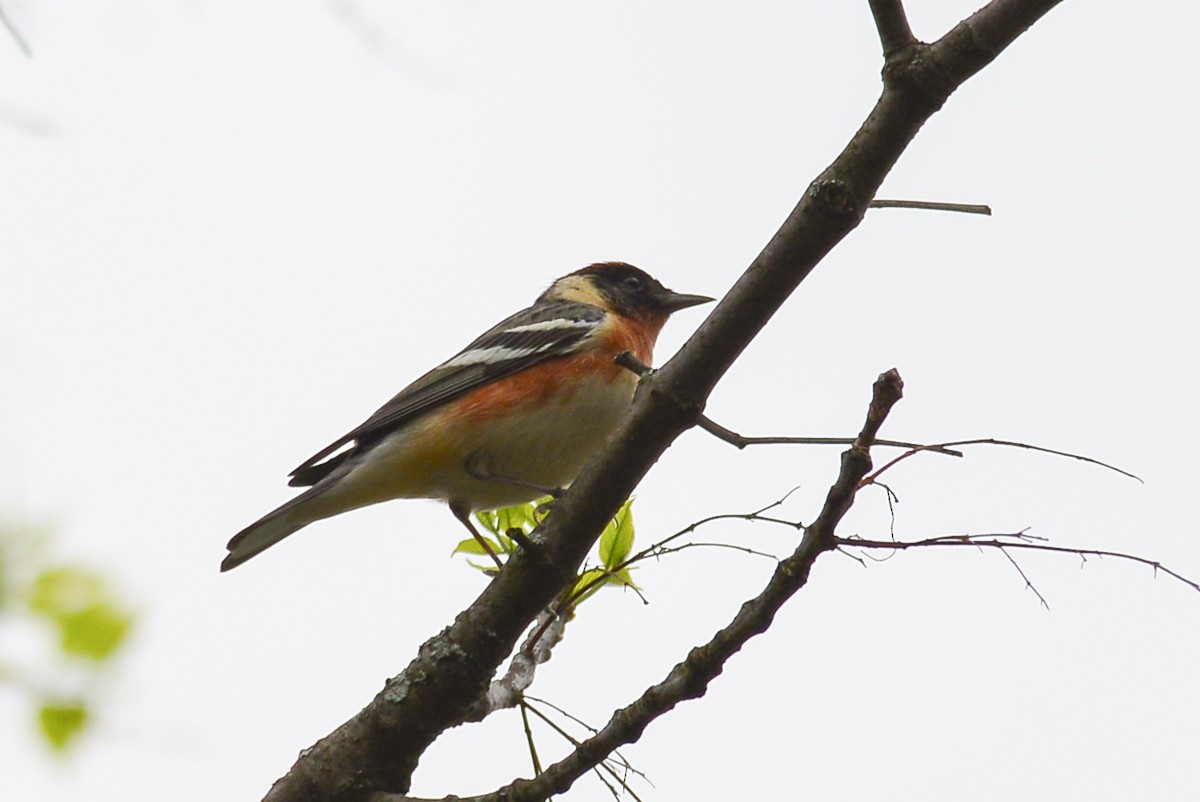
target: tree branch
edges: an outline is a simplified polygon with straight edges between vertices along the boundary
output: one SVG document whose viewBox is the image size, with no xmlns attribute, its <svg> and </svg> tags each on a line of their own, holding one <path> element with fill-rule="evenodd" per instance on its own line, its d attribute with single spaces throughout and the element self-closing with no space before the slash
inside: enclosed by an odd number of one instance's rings
<svg viewBox="0 0 1200 802">
<path fill-rule="evenodd" d="M 691 650 L 686 658 L 672 669 L 664 680 L 645 691 L 635 702 L 616 712 L 601 731 L 580 743 L 576 750 L 531 780 L 522 779 L 491 793 L 464 799 L 460 802 L 539 802 L 569 789 L 576 779 L 590 771 L 618 747 L 638 740 L 648 725 L 681 702 L 703 696 L 712 680 L 721 674 L 725 663 L 753 637 L 766 631 L 783 605 L 806 584 L 812 565 L 821 554 L 837 547 L 836 527 L 852 504 L 860 481 L 871 469 L 870 447 L 893 405 L 902 397 L 903 382 L 895 369 L 882 374 L 874 383 L 872 398 L 864 424 L 852 447 L 843 453 L 838 477 L 829 490 L 821 512 L 808 528 L 794 553 L 780 562 L 761 594 L 743 604 L 731 622 L 715 634 L 709 642 Z M 370 795 L 367 802 L 414 802 L 410 798 L 389 794 Z"/>
<path fill-rule="evenodd" d="M 524 692 L 533 684 L 537 665 L 549 661 L 553 649 L 563 638 L 567 617 L 560 615 L 552 607 L 547 609 L 536 619 L 535 625 L 518 652 L 514 655 L 504 676 L 492 682 L 484 696 L 464 714 L 464 721 L 480 721 L 495 711 L 515 707 L 521 702 Z"/>
<path fill-rule="evenodd" d="M 22 35 L 4 9 L 0 4 L 0 23 L 6 28 L 26 57 L 32 57 L 32 51 L 27 41 Z"/>
<path fill-rule="evenodd" d="M 868 0 L 877 28 L 885 59 L 889 60 L 896 54 L 918 43 L 909 25 L 901 0 Z"/>
<path fill-rule="evenodd" d="M 696 426 L 740 450 L 753 445 L 789 444 L 810 445 L 838 445 L 845 446 L 853 444 L 853 439 L 832 437 L 798 437 L 776 436 L 751 437 L 742 435 L 717 423 L 706 416 L 700 415 Z M 925 451 L 958 457 L 962 457 L 963 453 L 938 445 L 928 445 L 881 439 L 876 442 L 875 446 L 882 446 L 909 449 L 913 453 Z"/>
<path fill-rule="evenodd" d="M 1033 542 L 1034 539 L 1021 533 L 1004 534 L 962 535 L 946 535 L 914 541 L 885 541 L 855 538 L 838 538 L 838 545 L 845 547 L 899 551 L 916 548 L 935 547 L 967 547 L 1000 549 L 1008 556 L 1007 550 L 1014 549 L 1074 555 L 1082 558 L 1093 557 L 1108 557 L 1141 564 L 1152 568 L 1156 574 L 1161 572 L 1200 593 L 1200 583 L 1185 576 L 1154 560 L 1129 553 L 1106 550 L 1060 546 L 1042 542 Z"/>
<path fill-rule="evenodd" d="M 987 216 L 993 214 L 990 206 L 982 204 L 967 204 L 891 199 L 874 199 L 869 203 L 869 208 L 876 209 L 894 208 L 924 210 L 929 211 L 946 211 Z"/>
<path fill-rule="evenodd" d="M 952 441 L 926 446 L 916 446 L 912 450 L 894 458 L 863 480 L 864 485 L 877 482 L 879 476 L 901 462 L 927 450 L 945 453 L 947 449 L 978 445 L 989 445 L 1018 448 L 1072 459 L 1098 466 L 1135 480 L 1144 484 L 1143 480 L 1137 475 L 1103 461 L 1082 455 L 1034 445 L 1026 443 L 992 438 L 976 438 L 964 440 Z M 961 456 L 961 453 L 952 451 L 956 455 Z"/>
<path fill-rule="evenodd" d="M 780 436 L 750 437 L 744 436 L 715 422 L 704 414 L 697 414 L 695 425 L 699 428 L 740 450 L 752 445 L 785 444 L 824 445 L 835 445 L 848 446 L 854 443 L 853 438 L 821 437 L 794 437 Z M 910 449 L 909 454 L 928 451 L 962 458 L 962 453 L 937 445 L 927 445 L 887 440 L 877 440 L 874 445 Z M 641 361 L 629 351 L 625 351 L 616 357 L 615 362 L 643 379 L 653 374 L 653 369 Z"/>
<path fill-rule="evenodd" d="M 883 94 L 845 149 L 814 181 L 773 238 L 675 357 L 640 385 L 627 420 L 604 453 L 592 461 L 555 505 L 555 512 L 537 532 L 540 548 L 535 558 L 520 550 L 451 626 L 424 644 L 404 672 L 390 679 L 371 703 L 346 723 L 300 755 L 292 769 L 273 786 L 266 798 L 272 802 L 328 802 L 360 798 L 370 791 L 407 791 L 420 756 L 439 734 L 462 721 L 531 622 L 570 583 L 605 524 L 671 442 L 693 424 L 716 383 L 816 264 L 859 223 L 883 180 L 923 124 L 943 105 L 956 88 L 985 66 L 1060 0 L 994 0 L 931 45 L 914 47 L 888 67 Z M 810 532 L 805 542 L 825 545 Z M 689 678 L 672 679 L 687 685 Z"/>
</svg>

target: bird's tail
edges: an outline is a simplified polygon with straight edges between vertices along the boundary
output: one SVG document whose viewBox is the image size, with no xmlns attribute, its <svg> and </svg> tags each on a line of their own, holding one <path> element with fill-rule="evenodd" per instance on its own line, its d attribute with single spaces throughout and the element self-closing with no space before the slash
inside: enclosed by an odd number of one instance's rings
<svg viewBox="0 0 1200 802">
<path fill-rule="evenodd" d="M 326 517 L 333 512 L 321 510 L 321 505 L 311 503 L 324 493 L 328 486 L 320 486 L 312 488 L 274 510 L 236 534 L 227 544 L 228 553 L 219 567 L 223 573 L 241 564 L 312 522 Z"/>
</svg>

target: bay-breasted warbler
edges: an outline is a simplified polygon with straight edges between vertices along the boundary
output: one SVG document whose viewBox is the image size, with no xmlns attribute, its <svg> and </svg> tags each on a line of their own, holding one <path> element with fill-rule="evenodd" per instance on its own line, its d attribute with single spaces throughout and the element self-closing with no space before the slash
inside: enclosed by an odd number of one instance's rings
<svg viewBox="0 0 1200 802">
<path fill-rule="evenodd" d="M 591 265 L 558 279 L 530 306 L 489 329 L 459 353 L 410 384 L 366 420 L 294 469 L 289 485 L 309 488 L 232 537 L 220 570 L 232 569 L 310 523 L 361 507 L 397 498 L 442 499 L 470 530 L 470 513 L 527 502 L 569 484 L 616 430 L 628 412 L 638 376 L 613 361 L 626 350 L 643 363 L 650 364 L 656 338 L 671 313 L 714 299 L 673 292 L 645 272 L 628 264 L 614 262 Z"/>
</svg>

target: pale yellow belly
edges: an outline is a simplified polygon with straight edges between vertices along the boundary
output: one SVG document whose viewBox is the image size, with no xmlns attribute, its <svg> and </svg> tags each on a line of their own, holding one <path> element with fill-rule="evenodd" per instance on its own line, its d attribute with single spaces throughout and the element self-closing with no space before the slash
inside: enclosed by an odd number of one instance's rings
<svg viewBox="0 0 1200 802">
<path fill-rule="evenodd" d="M 500 477 L 552 488 L 566 487 L 606 443 L 627 414 L 637 379 L 630 375 L 582 380 L 565 396 L 542 403 L 531 401 L 515 405 L 503 415 L 485 420 L 452 420 L 454 405 L 420 417 L 370 450 L 325 496 L 329 507 L 347 510 L 395 498 L 431 498 L 456 503 L 474 510 L 497 508 L 522 503 L 545 495 L 537 490 L 502 481 Z M 467 472 L 467 464 L 497 479 L 484 481 L 475 478 Z"/>
</svg>

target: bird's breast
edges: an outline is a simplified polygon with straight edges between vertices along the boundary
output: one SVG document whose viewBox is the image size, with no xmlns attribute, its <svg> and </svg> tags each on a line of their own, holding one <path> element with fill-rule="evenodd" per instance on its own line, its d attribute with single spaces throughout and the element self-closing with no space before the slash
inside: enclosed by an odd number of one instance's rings
<svg viewBox="0 0 1200 802">
<path fill-rule="evenodd" d="M 612 356 L 574 356 L 533 367 L 480 388 L 417 419 L 373 447 L 355 473 L 358 484 L 371 495 L 387 498 L 437 498 L 477 509 L 492 509 L 533 500 L 544 493 L 501 480 L 506 478 L 550 488 L 565 487 L 606 443 L 627 415 L 637 380 L 632 373 L 612 363 Z M 475 478 L 467 472 L 467 464 L 498 478 L 486 481 Z"/>
</svg>

